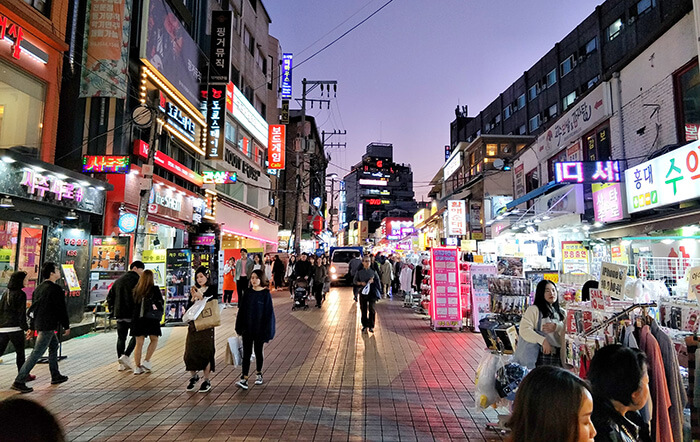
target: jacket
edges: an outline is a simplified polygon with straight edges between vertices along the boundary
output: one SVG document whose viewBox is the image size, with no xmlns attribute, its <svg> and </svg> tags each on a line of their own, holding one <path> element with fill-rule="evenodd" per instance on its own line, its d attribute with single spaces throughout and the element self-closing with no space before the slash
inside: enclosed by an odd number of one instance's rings
<svg viewBox="0 0 700 442">
<path fill-rule="evenodd" d="M 151 309 L 158 310 L 162 313 L 164 309 L 164 301 L 162 293 L 160 288 L 156 286 L 151 288 L 150 294 L 149 292 L 140 304 L 135 306 L 132 319 L 135 321 L 144 317 L 146 310 Z"/>
<path fill-rule="evenodd" d="M 236 281 L 239 281 L 242 276 L 243 266 L 244 260 L 240 259 L 235 263 L 235 273 Z M 249 278 L 253 270 L 253 261 L 250 259 L 246 259 L 245 262 L 246 267 L 245 268 L 245 277 Z"/>
<path fill-rule="evenodd" d="M 313 266 L 313 276 L 314 284 L 316 285 L 323 284 L 325 281 L 328 275 L 328 269 L 326 266 L 322 265 L 320 266 L 317 265 Z"/>
<path fill-rule="evenodd" d="M 70 328 L 70 325 L 65 300 L 64 290 L 57 284 L 46 279 L 36 288 L 33 294 L 33 302 L 28 312 L 31 319 L 30 329 L 38 331 L 56 331 L 60 325 L 64 330 Z"/>
<path fill-rule="evenodd" d="M 309 277 L 309 278 L 313 277 L 313 271 L 311 263 L 308 259 L 306 260 L 297 260 L 294 270 L 294 278 L 305 277 Z"/>
<path fill-rule="evenodd" d="M 380 273 L 381 283 L 385 285 L 390 285 L 393 279 L 393 267 L 390 261 L 386 260 L 380 267 Z"/>
<path fill-rule="evenodd" d="M 134 307 L 133 291 L 138 283 L 140 277 L 139 274 L 133 271 L 130 271 L 125 274 L 116 280 L 110 289 L 107 296 L 107 305 L 114 318 L 118 319 L 131 319 L 133 315 Z"/>
<path fill-rule="evenodd" d="M 278 258 L 273 261 L 272 272 L 274 275 L 278 275 L 282 276 L 285 272 L 285 268 L 284 264 L 281 259 Z"/>
<path fill-rule="evenodd" d="M 17 289 L 13 290 L 8 290 L 0 299 L 0 328 L 18 327 L 25 331 L 28 329 L 26 314 L 26 295 L 22 289 Z"/>
<path fill-rule="evenodd" d="M 356 257 L 355 257 L 350 260 L 349 265 L 349 273 L 352 278 L 354 278 L 358 270 L 362 268 L 362 262 L 360 258 Z"/>
<path fill-rule="evenodd" d="M 275 318 L 273 305 L 271 295 L 268 289 L 264 289 L 259 291 L 249 288 L 243 297 L 239 302 L 235 328 L 236 333 L 241 336 L 249 336 L 267 343 L 275 337 Z"/>
<path fill-rule="evenodd" d="M 595 439 L 596 442 L 651 442 L 648 427 L 642 420 L 638 413 L 634 412 L 630 412 L 624 417 L 617 412 L 609 400 L 596 397 L 593 398 L 594 404 L 593 412 L 591 419 L 597 432 Z"/>
</svg>

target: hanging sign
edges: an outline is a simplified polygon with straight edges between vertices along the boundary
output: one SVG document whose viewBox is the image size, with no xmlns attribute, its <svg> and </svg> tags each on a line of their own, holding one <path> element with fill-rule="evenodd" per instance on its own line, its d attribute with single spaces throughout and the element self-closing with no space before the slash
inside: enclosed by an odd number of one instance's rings
<svg viewBox="0 0 700 442">
<path fill-rule="evenodd" d="M 268 155 L 269 169 L 285 169 L 285 149 L 286 125 L 269 125 L 268 143 Z"/>
<path fill-rule="evenodd" d="M 130 156 L 122 156 L 106 155 L 102 156 L 86 155 L 83 158 L 83 164 L 82 173 L 106 173 L 125 174 L 130 172 Z"/>
<path fill-rule="evenodd" d="M 281 64 L 281 100 L 290 100 L 292 97 L 292 65 L 293 55 L 290 53 L 284 53 L 282 57 Z"/>
<path fill-rule="evenodd" d="M 282 103 L 280 113 L 280 123 L 285 124 L 289 124 L 290 120 L 289 111 L 289 100 L 282 100 Z"/>
<path fill-rule="evenodd" d="M 466 234 L 466 202 L 463 200 L 448 200 L 448 236 L 461 236 Z"/>
<path fill-rule="evenodd" d="M 224 150 L 224 136 L 223 129 L 225 122 L 225 113 L 226 89 L 226 85 L 210 85 L 208 89 L 207 122 L 207 134 L 206 159 L 222 159 Z"/>
<path fill-rule="evenodd" d="M 610 298 L 621 299 L 623 298 L 623 292 L 627 275 L 627 266 L 614 264 L 607 262 L 603 262 L 601 265 L 600 288 L 605 296 Z"/>
<path fill-rule="evenodd" d="M 231 47 L 232 25 L 232 11 L 221 11 L 213 10 L 211 18 L 211 40 L 210 57 L 211 67 L 209 70 L 209 83 L 227 83 L 230 81 L 231 61 Z"/>
<path fill-rule="evenodd" d="M 591 307 L 595 310 L 605 311 L 605 306 L 606 305 L 605 300 L 602 289 L 590 289 L 590 293 Z"/>
</svg>

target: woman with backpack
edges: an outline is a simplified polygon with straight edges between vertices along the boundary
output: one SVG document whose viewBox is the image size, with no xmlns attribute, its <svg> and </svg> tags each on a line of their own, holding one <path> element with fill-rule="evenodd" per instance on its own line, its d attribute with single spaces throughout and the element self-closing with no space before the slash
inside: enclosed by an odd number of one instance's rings
<svg viewBox="0 0 700 442">
<path fill-rule="evenodd" d="M 136 344 L 134 350 L 134 375 L 139 375 L 143 373 L 150 373 L 152 369 L 151 359 L 156 349 L 161 332 L 160 323 L 164 313 L 164 301 L 161 289 L 154 284 L 154 273 L 150 270 L 144 270 L 133 292 L 134 303 L 135 307 L 131 324 L 131 336 L 136 337 Z M 141 358 L 146 336 L 149 336 L 149 344 L 142 364 Z"/>
</svg>

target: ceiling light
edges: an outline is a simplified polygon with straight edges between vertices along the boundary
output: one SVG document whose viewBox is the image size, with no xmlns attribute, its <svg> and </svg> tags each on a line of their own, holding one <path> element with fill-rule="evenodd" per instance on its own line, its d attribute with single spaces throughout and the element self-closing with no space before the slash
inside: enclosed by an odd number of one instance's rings
<svg viewBox="0 0 700 442">
<path fill-rule="evenodd" d="M 666 244 L 671 244 L 675 241 L 672 239 L 667 239 L 669 238 L 661 240 L 661 243 Z"/>
<path fill-rule="evenodd" d="M 0 199 L 0 208 L 10 208 L 14 207 L 14 205 L 12 199 L 8 196 L 6 196 Z"/>
<path fill-rule="evenodd" d="M 79 217 L 75 210 L 71 210 L 66 214 L 65 219 L 68 220 L 75 220 L 79 218 Z"/>
</svg>

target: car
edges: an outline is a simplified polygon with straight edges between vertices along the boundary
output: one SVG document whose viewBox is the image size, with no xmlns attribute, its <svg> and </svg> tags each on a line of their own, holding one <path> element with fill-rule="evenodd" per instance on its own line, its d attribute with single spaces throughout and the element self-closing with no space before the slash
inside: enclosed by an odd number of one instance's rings
<svg viewBox="0 0 700 442">
<path fill-rule="evenodd" d="M 345 283 L 350 284 L 352 283 L 350 274 L 349 273 L 349 262 L 356 256 L 361 257 L 363 252 L 361 247 L 336 247 L 331 249 L 331 263 L 330 268 L 331 282 L 337 284 Z"/>
</svg>

